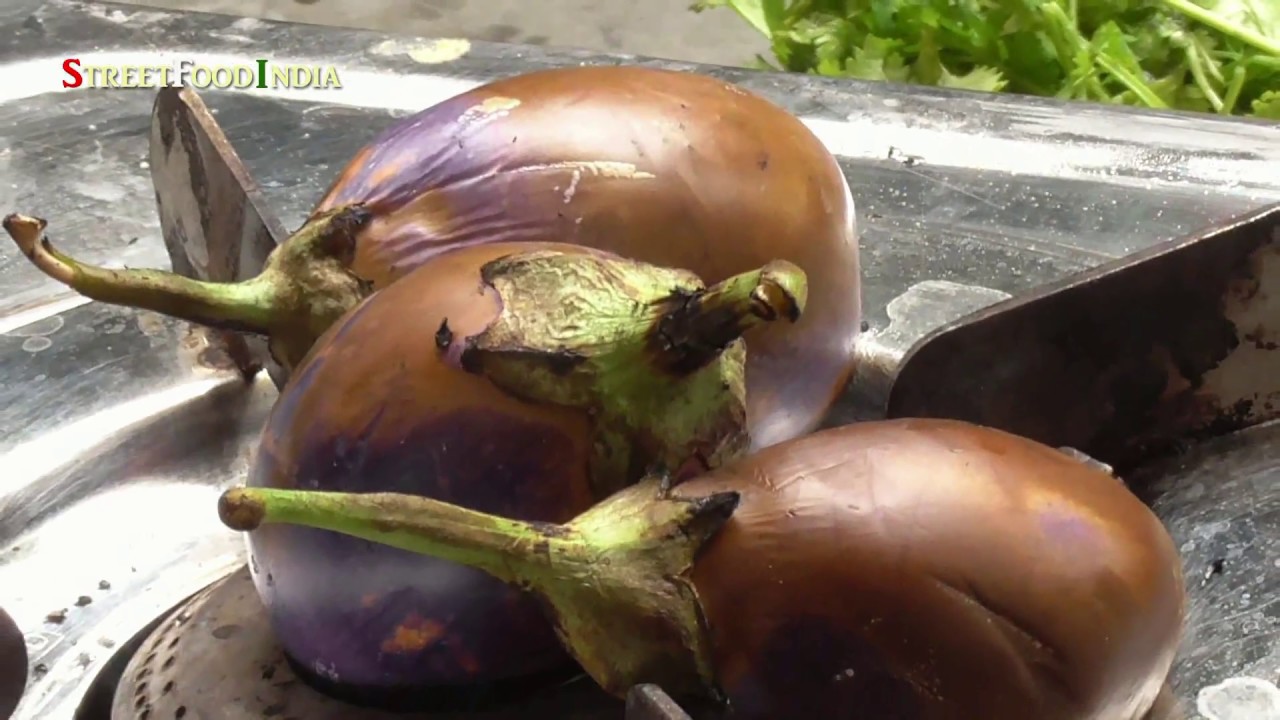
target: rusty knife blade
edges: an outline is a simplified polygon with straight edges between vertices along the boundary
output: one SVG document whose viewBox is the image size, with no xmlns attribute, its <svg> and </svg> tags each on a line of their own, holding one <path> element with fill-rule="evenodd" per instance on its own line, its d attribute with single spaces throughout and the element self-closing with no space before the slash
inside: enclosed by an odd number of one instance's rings
<svg viewBox="0 0 1280 720">
<path fill-rule="evenodd" d="M 918 342 L 905 356 L 892 385 L 886 410 L 889 417 L 949 417 L 1000 428 L 1055 446 L 1069 446 L 1125 471 L 1149 457 L 1180 449 L 1186 443 L 1248 427 L 1280 417 L 1280 204 L 1120 259 L 1046 287 L 1033 294 L 993 305 L 941 328 Z"/>
<path fill-rule="evenodd" d="M 261 271 L 271 251 L 288 236 L 282 224 L 269 209 L 259 187 L 234 150 L 217 121 L 197 92 L 189 88 L 161 88 L 153 105 L 149 163 L 164 240 L 174 271 L 192 278 L 229 283 L 250 278 Z M 264 366 L 270 368 L 274 379 L 282 376 L 269 357 L 265 340 L 224 332 L 211 333 L 238 368 L 248 376 Z"/>
</svg>

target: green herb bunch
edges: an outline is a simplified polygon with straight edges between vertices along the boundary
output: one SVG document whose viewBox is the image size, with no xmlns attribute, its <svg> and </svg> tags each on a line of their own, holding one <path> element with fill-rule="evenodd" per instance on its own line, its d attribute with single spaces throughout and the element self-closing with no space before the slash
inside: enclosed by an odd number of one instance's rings
<svg viewBox="0 0 1280 720">
<path fill-rule="evenodd" d="M 769 39 L 781 70 L 987 91 L 1002 91 L 1070 99 L 1280 119 L 1280 0 L 699 0 L 693 10 L 730 6 Z"/>
</svg>

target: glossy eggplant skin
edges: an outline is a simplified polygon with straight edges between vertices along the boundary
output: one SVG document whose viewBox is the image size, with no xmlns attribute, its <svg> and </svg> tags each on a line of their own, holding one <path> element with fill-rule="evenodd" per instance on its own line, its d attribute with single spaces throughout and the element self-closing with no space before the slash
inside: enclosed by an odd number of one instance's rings
<svg viewBox="0 0 1280 720">
<path fill-rule="evenodd" d="M 757 328 L 748 334 L 749 428 L 756 446 L 768 446 L 814 428 L 845 384 L 853 363 L 853 341 L 860 327 L 859 258 L 851 195 L 838 163 L 803 123 L 774 104 L 723 81 L 700 75 L 636 67 L 585 67 L 536 72 L 481 86 L 398 122 L 357 153 L 319 204 L 317 212 L 355 202 L 367 203 L 376 216 L 358 241 L 354 270 L 377 286 L 385 285 L 439 252 L 455 247 L 502 241 L 564 242 L 596 248 L 657 265 L 689 269 L 710 284 L 778 259 L 794 262 L 809 275 L 809 306 L 797 326 Z"/>
<path fill-rule="evenodd" d="M 0 607 L 0 718 L 8 718 L 18 706 L 27 685 L 29 659 L 25 637 L 9 613 Z"/>
<path fill-rule="evenodd" d="M 1160 521 L 1116 478 L 1048 447 L 998 431 L 946 420 L 902 420 L 854 425 L 815 434 L 757 454 L 681 486 L 679 495 L 698 496 L 731 489 L 742 493 L 737 511 L 697 559 L 691 577 L 708 622 L 717 678 L 738 718 L 757 720 L 852 717 L 923 720 L 1140 720 L 1155 700 L 1172 664 L 1184 621 L 1185 597 L 1180 558 Z"/>
<path fill-rule="evenodd" d="M 494 244 L 461 249 L 436 259 L 366 300 L 326 332 L 286 385 L 266 425 L 247 483 L 252 486 L 352 492 L 392 491 L 426 496 L 508 517 L 542 521 L 566 521 L 592 504 L 587 468 L 589 445 L 588 419 L 578 411 L 517 401 L 481 377 L 461 370 L 439 353 L 434 335 L 446 317 L 457 337 L 481 332 L 498 314 L 501 301 L 481 282 L 480 267 L 504 254 L 549 248 L 587 253 L 574 246 Z M 280 642 L 293 661 L 343 687 L 376 692 L 495 681 L 553 667 L 566 660 L 539 606 L 531 598 L 475 570 L 337 534 L 299 527 L 271 526 L 250 535 L 251 570 Z"/>
</svg>

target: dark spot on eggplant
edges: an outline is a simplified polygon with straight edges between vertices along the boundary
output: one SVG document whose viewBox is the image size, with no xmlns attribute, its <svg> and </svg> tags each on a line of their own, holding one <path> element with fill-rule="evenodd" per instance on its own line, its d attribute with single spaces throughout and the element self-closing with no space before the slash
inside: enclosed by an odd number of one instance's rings
<svg viewBox="0 0 1280 720">
<path fill-rule="evenodd" d="M 448 349 L 452 343 L 454 335 L 452 331 L 449 327 L 447 317 L 442 322 L 435 335 L 435 341 L 437 348 L 443 351 Z"/>
<path fill-rule="evenodd" d="M 762 153 L 757 161 L 757 165 L 761 171 L 768 170 L 770 159 L 767 153 Z"/>
<path fill-rule="evenodd" d="M 692 501 L 694 515 L 701 520 L 723 523 L 731 517 L 741 502 L 741 493 L 734 491 L 726 491 L 713 494 Z"/>
<path fill-rule="evenodd" d="M 806 718 L 845 718 L 853 716 L 892 720 L 918 720 L 924 716 L 919 692 L 905 679 L 895 674 L 877 648 L 858 635 L 819 617 L 796 617 L 778 626 L 750 663 L 750 670 L 723 687 L 734 710 L 734 717 L 743 720 L 766 720 L 783 717 Z"/>
<path fill-rule="evenodd" d="M 215 628 L 211 633 L 213 637 L 220 640 L 224 640 L 232 637 L 238 633 L 241 629 L 240 625 L 232 624 L 227 624 Z"/>
<path fill-rule="evenodd" d="M 464 342 L 464 347 L 462 351 L 458 356 L 458 364 L 461 369 L 467 373 L 476 374 L 481 373 L 483 369 L 480 353 L 475 352 L 474 347 L 474 340 L 468 337 Z"/>
<path fill-rule="evenodd" d="M 268 527 L 255 542 L 262 570 L 275 574 L 271 605 L 273 626 L 306 667 L 316 658 L 332 659 L 343 684 L 371 684 L 381 677 L 431 678 L 428 684 L 460 684 L 492 681 L 555 665 L 564 654 L 532 598 L 476 570 L 333 533 L 305 528 Z M 295 470 L 277 466 L 280 458 L 270 453 L 259 455 L 251 484 L 345 492 L 393 492 L 427 496 L 485 512 L 527 521 L 564 522 L 578 513 L 582 495 L 566 477 L 585 477 L 584 456 L 560 427 L 489 410 L 471 409 L 430 417 L 390 414 L 379 423 L 355 428 L 325 428 L 321 418 L 303 438 Z M 442 639 L 413 652 L 384 653 L 381 646 L 412 614 L 443 627 Z M 344 581 L 334 583 L 335 567 Z"/>
</svg>

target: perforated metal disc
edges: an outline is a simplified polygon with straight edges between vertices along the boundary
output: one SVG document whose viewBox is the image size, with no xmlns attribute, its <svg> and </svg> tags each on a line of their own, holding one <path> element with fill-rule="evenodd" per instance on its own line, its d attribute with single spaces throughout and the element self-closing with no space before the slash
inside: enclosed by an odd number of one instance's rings
<svg viewBox="0 0 1280 720">
<path fill-rule="evenodd" d="M 621 720 L 624 712 L 622 703 L 603 694 L 589 681 L 556 684 L 530 697 L 513 700 L 509 707 L 469 712 L 427 713 L 393 713 L 360 708 L 329 698 L 305 684 L 292 669 L 271 633 L 265 610 L 255 590 L 246 567 L 199 593 L 169 616 L 142 645 L 125 670 L 116 693 L 111 720 L 325 720 Z"/>
</svg>

